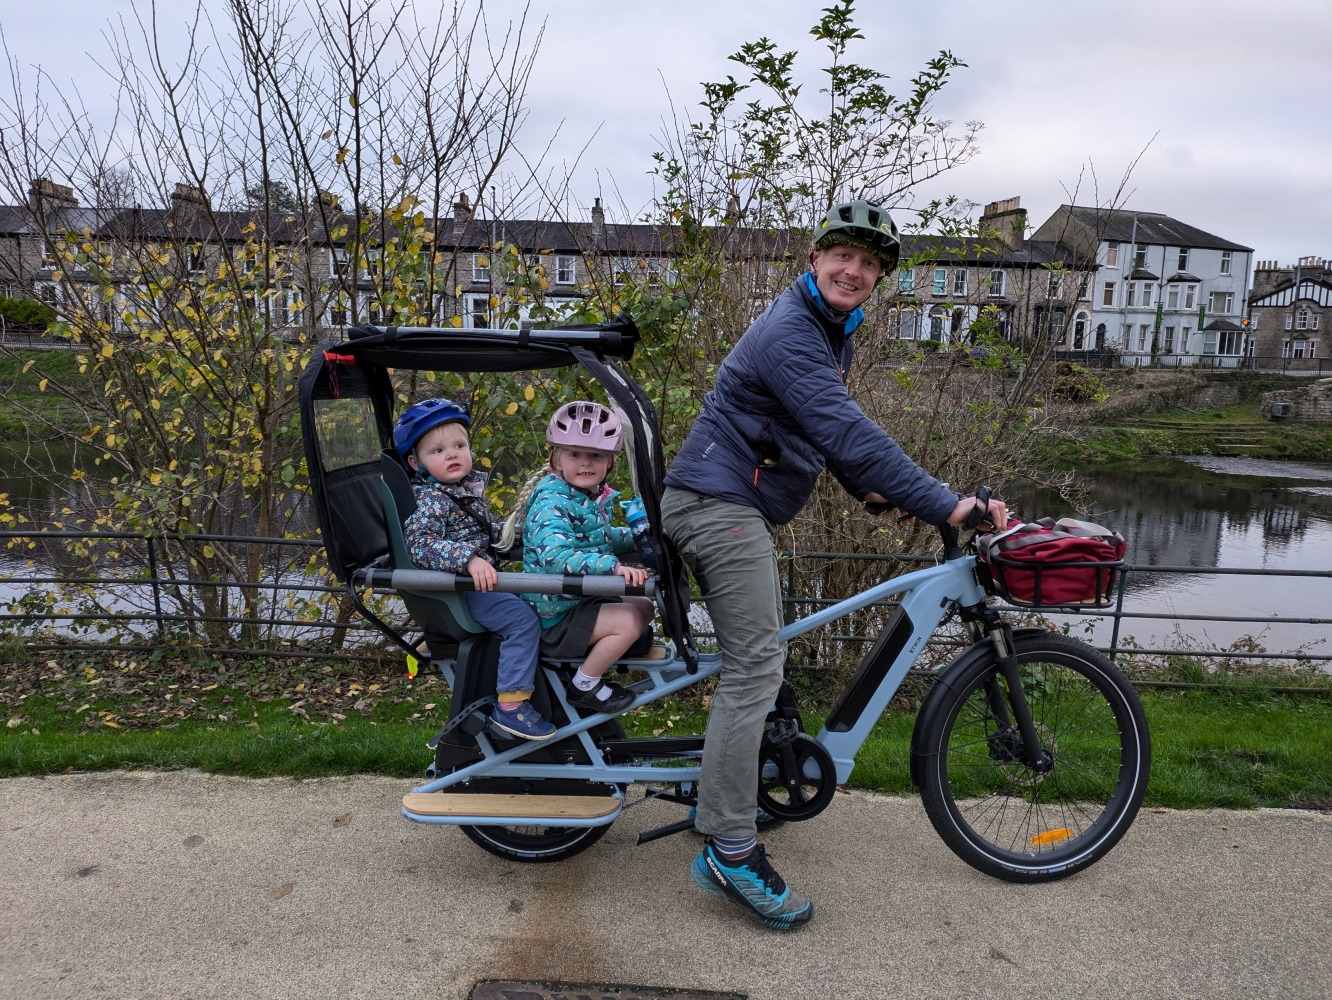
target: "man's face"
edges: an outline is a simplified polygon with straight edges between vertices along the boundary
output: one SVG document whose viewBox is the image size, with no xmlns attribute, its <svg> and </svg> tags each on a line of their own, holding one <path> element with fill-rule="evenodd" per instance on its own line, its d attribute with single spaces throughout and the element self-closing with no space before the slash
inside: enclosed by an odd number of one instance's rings
<svg viewBox="0 0 1332 1000">
<path fill-rule="evenodd" d="M 882 263 L 878 256 L 860 248 L 846 245 L 834 245 L 822 250 L 813 250 L 811 256 L 816 286 L 828 306 L 836 312 L 849 313 L 866 301 L 883 273 Z"/>
</svg>

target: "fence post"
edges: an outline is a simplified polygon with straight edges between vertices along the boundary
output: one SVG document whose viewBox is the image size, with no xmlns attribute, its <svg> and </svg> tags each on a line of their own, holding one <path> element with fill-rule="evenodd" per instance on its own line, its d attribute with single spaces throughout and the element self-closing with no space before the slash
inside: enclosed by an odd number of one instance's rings
<svg viewBox="0 0 1332 1000">
<path fill-rule="evenodd" d="M 788 562 L 786 586 L 783 601 L 783 625 L 793 624 L 796 620 L 795 609 L 793 599 L 795 578 L 795 565 L 796 557 L 793 549 Z"/>
<path fill-rule="evenodd" d="M 163 615 L 161 605 L 161 598 L 154 542 L 154 536 L 146 535 L 148 566 L 150 573 L 150 583 L 153 597 L 155 622 L 156 622 L 158 640 L 162 641 L 164 637 Z"/>
<path fill-rule="evenodd" d="M 1118 581 L 1118 590 L 1109 653 L 1111 660 L 1116 657 L 1118 650 L 1118 645 L 1125 591 L 1127 571 L 1123 567 L 1117 575 Z"/>
</svg>

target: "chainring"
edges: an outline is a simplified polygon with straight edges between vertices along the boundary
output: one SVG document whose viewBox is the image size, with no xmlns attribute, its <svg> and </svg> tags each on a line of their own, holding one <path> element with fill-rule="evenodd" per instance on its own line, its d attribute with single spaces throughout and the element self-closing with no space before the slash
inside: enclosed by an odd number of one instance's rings
<svg viewBox="0 0 1332 1000">
<path fill-rule="evenodd" d="M 764 811 L 783 820 L 798 821 L 811 818 L 824 810 L 833 799 L 836 789 L 836 765 L 827 750 L 813 738 L 803 732 L 790 737 L 773 739 L 771 735 L 765 735 L 759 754 L 759 771 L 758 804 Z"/>
</svg>

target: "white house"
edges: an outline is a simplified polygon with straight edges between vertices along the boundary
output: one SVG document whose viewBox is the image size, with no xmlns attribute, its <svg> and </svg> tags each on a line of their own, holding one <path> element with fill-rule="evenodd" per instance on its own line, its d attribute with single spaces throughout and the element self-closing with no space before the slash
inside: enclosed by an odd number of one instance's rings
<svg viewBox="0 0 1332 1000">
<path fill-rule="evenodd" d="M 1091 325 L 1096 342 L 1119 351 L 1124 366 L 1145 365 L 1239 367 L 1246 352 L 1245 308 L 1249 290 L 1252 248 L 1221 238 L 1162 214 L 1062 205 L 1033 235 L 1032 239 L 1056 241 L 1096 265 L 1091 294 Z"/>
</svg>

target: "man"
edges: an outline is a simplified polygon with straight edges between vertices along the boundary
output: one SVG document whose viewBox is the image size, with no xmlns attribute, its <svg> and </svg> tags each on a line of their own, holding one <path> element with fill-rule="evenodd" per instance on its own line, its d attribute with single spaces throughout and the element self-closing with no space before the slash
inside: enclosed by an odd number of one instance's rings
<svg viewBox="0 0 1332 1000">
<path fill-rule="evenodd" d="M 809 269 L 752 324 L 720 367 L 715 386 L 664 480 L 663 525 L 699 582 L 724 658 L 705 738 L 695 825 L 708 839 L 690 872 L 702 888 L 735 902 L 773 928 L 794 929 L 813 917 L 813 903 L 790 889 L 768 861 L 755 833 L 758 760 L 765 720 L 781 684 L 786 651 L 777 636 L 783 621 L 774 528 L 791 520 L 807 502 L 825 466 L 859 500 L 890 505 L 932 524 L 963 524 L 981 501 L 961 498 L 910 460 L 896 443 L 863 413 L 845 389 L 854 332 L 863 319 L 862 306 L 880 280 L 896 268 L 901 243 L 889 214 L 874 203 L 861 200 L 835 205 L 815 229 Z M 984 518 L 1002 529 L 1008 520 L 1004 503 L 992 499 Z"/>
</svg>

